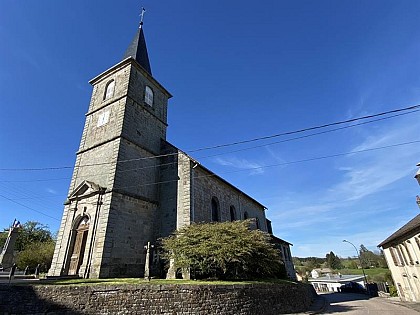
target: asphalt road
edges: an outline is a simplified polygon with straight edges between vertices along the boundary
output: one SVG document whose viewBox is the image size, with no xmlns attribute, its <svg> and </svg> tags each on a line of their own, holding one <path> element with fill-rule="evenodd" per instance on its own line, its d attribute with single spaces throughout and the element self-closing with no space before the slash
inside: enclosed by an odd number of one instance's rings
<svg viewBox="0 0 420 315">
<path fill-rule="evenodd" d="M 367 314 L 394 315 L 396 314 L 419 315 L 420 313 L 413 309 L 408 308 L 398 303 L 393 303 L 384 298 L 378 297 L 370 298 L 366 295 L 350 293 L 330 293 L 321 295 L 326 298 L 329 304 L 326 309 L 322 314 Z"/>
</svg>

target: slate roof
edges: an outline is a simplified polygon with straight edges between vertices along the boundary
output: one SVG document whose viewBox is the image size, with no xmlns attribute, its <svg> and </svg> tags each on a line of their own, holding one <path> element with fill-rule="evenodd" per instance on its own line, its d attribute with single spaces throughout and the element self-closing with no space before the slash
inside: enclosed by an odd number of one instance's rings
<svg viewBox="0 0 420 315">
<path fill-rule="evenodd" d="M 401 237 L 409 234 L 414 231 L 415 231 L 420 234 L 420 214 L 419 214 L 406 224 L 402 227 L 399 229 L 385 240 L 378 245 L 378 247 L 382 246 L 391 242 Z"/>
<path fill-rule="evenodd" d="M 281 244 L 284 244 L 293 246 L 294 245 L 282 239 L 277 237 L 272 234 L 271 233 L 271 237 L 273 241 Z"/>
<path fill-rule="evenodd" d="M 123 60 L 129 57 L 131 57 L 137 61 L 142 67 L 145 70 L 151 75 L 152 75 L 146 44 L 142 25 L 138 30 L 131 43 L 127 49 L 124 55 Z"/>
</svg>

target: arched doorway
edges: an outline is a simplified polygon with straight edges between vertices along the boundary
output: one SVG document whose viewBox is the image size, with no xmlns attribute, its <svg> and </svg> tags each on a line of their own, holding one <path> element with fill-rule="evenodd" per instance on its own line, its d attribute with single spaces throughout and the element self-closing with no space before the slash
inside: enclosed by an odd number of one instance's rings
<svg viewBox="0 0 420 315">
<path fill-rule="evenodd" d="M 69 275 L 78 275 L 79 269 L 82 263 L 85 250 L 86 244 L 89 228 L 89 217 L 83 217 L 79 223 L 75 231 L 75 235 L 72 249 L 70 258 Z"/>
</svg>

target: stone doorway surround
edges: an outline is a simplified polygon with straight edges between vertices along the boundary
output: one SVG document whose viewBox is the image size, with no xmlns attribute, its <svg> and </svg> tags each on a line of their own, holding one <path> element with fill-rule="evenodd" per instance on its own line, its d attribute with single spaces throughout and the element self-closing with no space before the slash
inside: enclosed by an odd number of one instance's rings
<svg viewBox="0 0 420 315">
<path fill-rule="evenodd" d="M 79 270 L 82 263 L 86 246 L 86 243 L 89 230 L 89 218 L 85 215 L 80 221 L 77 227 L 75 232 L 75 236 L 73 246 L 70 257 L 70 263 L 68 275 L 78 275 Z"/>
</svg>

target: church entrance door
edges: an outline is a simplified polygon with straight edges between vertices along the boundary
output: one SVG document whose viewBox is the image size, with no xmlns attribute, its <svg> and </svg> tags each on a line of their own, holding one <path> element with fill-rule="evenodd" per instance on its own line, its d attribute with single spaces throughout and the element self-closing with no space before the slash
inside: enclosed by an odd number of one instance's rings
<svg viewBox="0 0 420 315">
<path fill-rule="evenodd" d="M 80 267 L 83 261 L 86 244 L 89 228 L 89 219 L 86 217 L 84 217 L 79 224 L 75 232 L 76 232 L 75 239 L 72 251 L 70 258 L 69 275 L 77 275 Z"/>
</svg>

